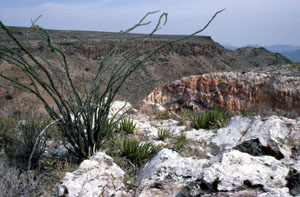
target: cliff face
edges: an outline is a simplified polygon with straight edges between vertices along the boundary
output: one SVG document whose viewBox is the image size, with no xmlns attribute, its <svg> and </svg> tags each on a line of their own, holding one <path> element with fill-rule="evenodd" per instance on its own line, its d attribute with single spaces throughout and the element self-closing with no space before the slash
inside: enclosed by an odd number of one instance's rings
<svg viewBox="0 0 300 197">
<path fill-rule="evenodd" d="M 89 58 L 100 58 L 108 54 L 114 47 L 116 43 L 115 42 L 91 43 L 79 43 L 77 42 L 73 43 L 69 43 L 63 42 L 65 43 L 59 43 L 59 46 L 69 53 L 79 53 Z M 183 43 L 176 43 L 165 47 L 165 48 L 161 49 L 159 54 L 162 54 L 166 55 L 170 53 L 174 53 L 183 56 L 194 56 L 199 55 L 212 56 L 217 52 L 221 53 L 221 51 L 217 49 L 217 46 L 213 43 L 207 44 Z M 159 46 L 166 42 L 160 41 L 148 41 L 141 45 L 139 50 L 141 51 Z M 138 45 L 134 42 L 129 42 L 118 51 L 122 52 L 127 51 L 132 49 Z"/>
<path fill-rule="evenodd" d="M 300 115 L 300 77 L 291 77 L 276 75 L 251 72 L 242 73 L 232 72 L 228 72 L 226 73 L 215 73 L 192 76 L 182 78 L 164 86 L 162 88 L 158 87 L 143 100 L 143 105 L 156 102 L 174 111 L 181 110 L 185 108 L 199 110 L 209 109 L 218 107 L 225 108 L 232 111 L 244 111 L 253 110 L 260 113 L 269 113 L 270 111 L 291 114 Z"/>
</svg>

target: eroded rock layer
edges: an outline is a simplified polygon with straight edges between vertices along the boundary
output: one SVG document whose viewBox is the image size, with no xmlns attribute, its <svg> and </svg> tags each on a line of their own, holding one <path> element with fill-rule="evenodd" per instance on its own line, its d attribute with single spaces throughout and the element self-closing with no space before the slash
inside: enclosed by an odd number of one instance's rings
<svg viewBox="0 0 300 197">
<path fill-rule="evenodd" d="M 268 74 L 252 72 L 244 72 L 240 73 L 236 72 L 228 72 L 224 73 L 214 73 L 185 77 L 180 80 L 177 80 L 162 87 L 158 87 L 143 100 L 143 106 L 152 103 L 158 103 L 169 109 L 176 111 L 186 108 L 200 110 L 219 107 L 234 111 L 247 111 L 251 110 L 262 113 L 277 112 L 285 114 L 290 114 L 299 115 L 300 111 L 300 78 L 298 77 L 281 76 L 280 74 Z"/>
</svg>

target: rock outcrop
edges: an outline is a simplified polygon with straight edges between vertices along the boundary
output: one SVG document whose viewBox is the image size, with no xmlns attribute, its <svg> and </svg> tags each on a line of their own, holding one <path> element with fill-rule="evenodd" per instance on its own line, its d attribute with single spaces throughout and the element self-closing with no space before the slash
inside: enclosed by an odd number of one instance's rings
<svg viewBox="0 0 300 197">
<path fill-rule="evenodd" d="M 101 151 L 88 160 L 83 161 L 79 168 L 73 172 L 65 175 L 57 189 L 57 196 L 96 196 L 100 195 L 107 196 L 138 196 L 142 197 L 155 196 L 167 197 L 192 196 L 258 196 L 262 197 L 273 196 L 294 196 L 300 194 L 300 118 L 292 119 L 276 116 L 271 116 L 263 118 L 259 116 L 251 117 L 234 116 L 225 128 L 205 130 L 188 129 L 184 126 L 178 126 L 176 120 L 169 119 L 163 120 L 154 118 L 135 111 L 130 117 L 136 124 L 136 131 L 134 138 L 154 144 L 164 144 L 167 148 L 163 149 L 137 172 L 133 191 L 128 185 L 123 183 L 124 171 L 114 164 L 112 159 Z M 171 146 L 180 134 L 185 134 L 187 139 L 184 148 L 180 151 Z M 162 128 L 168 128 L 171 135 L 163 142 L 158 140 L 157 131 Z M 126 102 L 114 102 L 113 111 L 122 109 Z"/>
<path fill-rule="evenodd" d="M 80 165 L 79 168 L 71 173 L 67 173 L 60 184 L 59 184 L 57 189 L 56 196 L 66 196 L 70 197 L 83 196 L 89 197 L 96 196 L 101 196 L 108 197 L 113 196 L 120 197 L 127 196 L 123 182 L 124 171 L 114 163 L 112 158 L 101 152 L 100 151 L 88 160 L 84 160 Z"/>
<path fill-rule="evenodd" d="M 206 157 L 204 153 L 204 158 L 194 157 L 184 157 L 168 149 L 164 149 L 155 156 L 137 175 L 137 181 L 139 185 L 137 192 L 138 196 L 151 196 L 151 194 L 158 196 L 245 196 L 292 196 L 300 193 L 300 178 L 299 160 L 298 156 L 299 152 L 295 148 L 300 146 L 300 119 L 290 119 L 274 116 L 263 118 L 258 116 L 249 118 L 234 116 L 227 127 L 216 130 L 198 130 L 184 131 L 190 141 L 186 145 L 190 149 L 206 150 Z M 193 145 L 196 141 L 200 143 L 196 147 Z"/>
<path fill-rule="evenodd" d="M 186 187 L 189 182 L 194 181 L 200 176 L 203 171 L 203 166 L 207 165 L 210 162 L 206 159 L 195 160 L 191 158 L 184 158 L 180 156 L 177 152 L 172 151 L 168 149 L 163 149 L 141 170 L 137 176 L 137 182 L 139 186 L 138 192 L 140 197 L 155 196 L 175 196 L 180 193 L 182 189 Z"/>
<path fill-rule="evenodd" d="M 300 139 L 300 122 L 295 120 L 274 116 L 269 117 L 265 119 L 258 117 L 250 119 L 237 116 L 231 119 L 231 121 L 227 127 L 219 129 L 216 136 L 210 141 L 214 144 L 219 148 L 221 152 L 234 148 L 239 150 L 250 154 L 256 156 L 269 155 L 275 157 L 276 159 L 289 158 L 293 155 L 292 154 L 290 144 L 290 140 L 295 139 Z"/>
<path fill-rule="evenodd" d="M 158 103 L 169 109 L 176 111 L 186 108 L 200 111 L 205 109 L 220 108 L 225 108 L 232 111 L 244 111 L 253 110 L 260 113 L 267 114 L 271 112 L 277 112 L 292 115 L 300 115 L 300 77 L 293 77 L 270 74 L 251 72 L 227 72 L 225 73 L 215 73 L 191 76 L 182 78 L 181 80 L 177 80 L 162 87 L 158 87 L 146 97 L 143 101 L 144 106 L 150 103 Z"/>
<path fill-rule="evenodd" d="M 267 156 L 259 157 L 254 157 L 248 154 L 234 150 L 222 154 L 220 160 L 214 163 L 209 167 L 203 169 L 203 172 L 196 182 L 191 183 L 189 194 L 194 196 L 202 193 L 206 190 L 216 192 L 221 191 L 227 194 L 229 197 L 231 192 L 235 192 L 243 190 L 248 190 L 250 196 L 258 196 L 270 194 L 272 193 L 272 196 L 290 196 L 289 190 L 286 186 L 287 182 L 286 178 L 289 172 L 289 168 L 281 163 L 281 162 L 272 157 Z M 255 195 L 250 195 L 250 190 L 247 188 L 255 188 Z M 259 192 L 260 190 L 264 192 Z"/>
</svg>

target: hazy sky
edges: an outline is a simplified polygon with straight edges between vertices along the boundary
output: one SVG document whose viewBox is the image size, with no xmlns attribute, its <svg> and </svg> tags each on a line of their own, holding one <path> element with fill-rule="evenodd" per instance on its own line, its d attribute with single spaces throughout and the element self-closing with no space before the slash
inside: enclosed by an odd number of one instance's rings
<svg viewBox="0 0 300 197">
<path fill-rule="evenodd" d="M 206 31 L 200 35 L 210 35 L 216 41 L 220 43 L 227 43 L 238 46 L 250 44 L 270 45 L 273 44 L 283 44 L 300 45 L 300 0 L 0 0 L 0 18 L 6 25 L 17 26 L 31 26 L 31 20 L 42 14 L 42 17 L 37 24 L 45 28 L 79 30 L 112 31 L 117 32 L 125 29 L 135 24 L 146 13 L 150 11 L 159 10 L 162 12 L 167 12 L 169 16 L 167 25 L 158 32 L 161 34 L 189 34 L 204 26 L 213 14 L 217 11 L 226 8 L 226 11 L 220 14 Z M 150 28 L 142 28 L 138 32 L 146 33 L 150 31 Z M 151 17 L 154 23 L 155 17 Z"/>
</svg>

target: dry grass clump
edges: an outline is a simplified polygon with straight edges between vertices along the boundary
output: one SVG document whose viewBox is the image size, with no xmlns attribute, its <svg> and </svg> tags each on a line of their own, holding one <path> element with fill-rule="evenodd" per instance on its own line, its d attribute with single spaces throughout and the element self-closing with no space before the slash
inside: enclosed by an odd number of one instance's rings
<svg viewBox="0 0 300 197">
<path fill-rule="evenodd" d="M 47 139 L 47 135 L 42 136 L 44 137 L 38 138 L 41 131 L 50 123 L 50 119 L 44 117 L 40 117 L 36 119 L 23 120 L 19 117 L 10 117 L 8 118 L 0 118 L 0 146 L 8 160 L 13 164 L 22 169 L 26 169 L 28 165 L 29 159 L 34 147 L 35 142 L 37 141 L 37 145 L 32 158 L 32 168 L 36 168 L 38 165 L 41 156 L 45 150 Z"/>
<path fill-rule="evenodd" d="M 19 116 L 12 117 L 1 117 L 0 120 L 0 196 L 50 196 L 53 194 L 55 186 L 63 177 L 65 173 L 74 170 L 78 163 L 66 154 L 64 158 L 56 158 L 52 156 L 42 156 L 45 150 L 47 142 L 49 138 L 53 139 L 57 137 L 57 131 L 55 127 L 51 128 L 39 139 L 31 161 L 32 161 L 31 169 L 27 170 L 30 155 L 32 152 L 34 144 L 36 141 L 39 134 L 51 121 L 51 120 L 45 117 L 27 118 L 27 120 L 23 119 Z"/>
<path fill-rule="evenodd" d="M 39 196 L 39 181 L 34 171 L 22 171 L 16 168 L 11 167 L 8 163 L 9 162 L 5 161 L 4 157 L 0 156 L 0 175 L 1 179 L 0 184 L 0 196 L 31 196 Z"/>
</svg>

